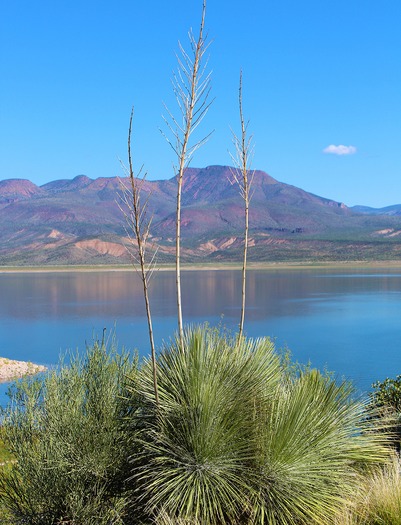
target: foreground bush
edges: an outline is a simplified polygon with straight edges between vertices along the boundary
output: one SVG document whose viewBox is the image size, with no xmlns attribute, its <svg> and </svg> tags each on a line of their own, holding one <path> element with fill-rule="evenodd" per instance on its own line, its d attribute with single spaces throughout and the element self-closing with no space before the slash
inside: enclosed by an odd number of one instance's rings
<svg viewBox="0 0 401 525">
<path fill-rule="evenodd" d="M 393 438 L 393 443 L 398 453 L 400 453 L 401 443 L 401 375 L 398 375 L 395 379 L 387 378 L 382 382 L 378 381 L 372 385 L 373 389 L 372 393 L 370 395 L 372 406 L 377 409 L 381 418 L 388 421 L 392 428 Z"/>
<path fill-rule="evenodd" d="M 126 399 L 125 383 L 127 374 L 135 378 L 138 366 L 125 353 L 118 355 L 113 349 L 109 351 L 104 344 L 95 343 L 82 359 L 78 357 L 74 358 L 70 366 L 64 366 L 41 379 L 29 379 L 16 384 L 11 395 L 12 403 L 3 420 L 3 435 L 6 445 L 17 461 L 11 468 L 0 470 L 0 496 L 3 504 L 12 515 L 12 523 L 26 523 L 36 525 L 48 525 L 58 523 L 80 525 L 129 523 L 128 514 L 129 497 L 125 482 L 129 471 L 128 456 L 135 448 L 134 441 L 135 433 L 126 418 L 136 409 L 135 401 Z"/>
<path fill-rule="evenodd" d="M 145 507 L 150 517 L 169 516 L 175 518 L 190 519 L 197 523 L 233 523 L 250 503 L 251 486 L 249 477 L 246 473 L 251 464 L 253 451 L 251 445 L 255 439 L 254 413 L 271 400 L 280 379 L 280 365 L 271 342 L 266 339 L 258 341 L 242 341 L 240 345 L 228 340 L 211 330 L 196 328 L 185 333 L 183 350 L 178 340 L 165 348 L 158 360 L 158 375 L 160 410 L 154 426 L 146 429 L 143 438 L 143 451 L 146 467 L 134 464 L 133 478 L 140 485 L 139 500 Z M 150 364 L 142 370 L 142 381 L 146 398 L 151 404 L 153 396 Z"/>
<path fill-rule="evenodd" d="M 383 437 L 369 428 L 364 405 L 352 399 L 353 390 L 347 382 L 337 385 L 333 379 L 322 376 L 317 370 L 307 370 L 280 387 L 271 406 L 266 408 L 264 415 L 257 423 L 259 427 L 259 443 L 255 464 L 255 496 L 252 507 L 253 523 L 292 524 L 331 523 L 332 517 L 354 493 L 355 482 L 361 469 L 385 461 L 388 454 Z"/>
<path fill-rule="evenodd" d="M 158 359 L 160 406 L 155 424 L 143 432 L 143 452 L 138 465 L 134 457 L 132 478 L 139 487 L 138 503 L 143 505 L 149 518 L 161 523 L 219 524 L 224 523 L 244 523 L 280 525 L 323 523 L 331 523 L 334 515 L 352 494 L 359 471 L 366 465 L 384 462 L 388 456 L 385 434 L 374 432 L 370 425 L 378 421 L 367 417 L 364 404 L 352 399 L 352 388 L 345 383 L 339 385 L 313 369 L 294 376 L 283 370 L 269 339 L 233 341 L 212 331 L 196 328 L 186 332 L 183 349 L 178 341 L 166 347 Z M 140 372 L 143 394 L 151 407 L 154 399 L 150 365 Z"/>
<path fill-rule="evenodd" d="M 124 354 L 120 356 L 97 342 L 83 357 L 41 379 L 31 379 L 16 385 L 4 422 L 3 435 L 6 445 L 17 461 L 0 471 L 0 502 L 10 512 L 10 524 L 55 525 L 146 525 L 207 525 L 236 524 L 297 525 L 330 524 L 343 505 L 350 500 L 365 468 L 385 462 L 389 456 L 385 431 L 377 432 L 381 419 L 370 417 L 363 404 L 352 398 L 352 388 L 346 383 L 340 384 L 314 370 L 297 371 L 281 362 L 270 339 L 249 340 L 233 338 L 203 327 L 186 330 L 183 347 L 178 340 L 166 345 L 158 357 L 159 406 L 156 402 L 151 363 L 145 362 L 140 368 Z"/>
</svg>

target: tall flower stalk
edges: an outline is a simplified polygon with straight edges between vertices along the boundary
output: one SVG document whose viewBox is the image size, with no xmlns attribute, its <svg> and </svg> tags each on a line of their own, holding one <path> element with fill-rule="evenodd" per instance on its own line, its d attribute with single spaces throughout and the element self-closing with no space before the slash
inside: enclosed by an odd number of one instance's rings
<svg viewBox="0 0 401 525">
<path fill-rule="evenodd" d="M 130 184 L 128 188 L 122 183 L 122 201 L 125 208 L 121 207 L 127 222 L 126 232 L 130 241 L 130 245 L 129 252 L 134 263 L 138 266 L 143 288 L 143 292 L 148 325 L 148 331 L 151 354 L 153 377 L 153 386 L 156 405 L 159 406 L 159 401 L 157 379 L 157 371 L 156 356 L 149 296 L 149 281 L 154 270 L 157 251 L 154 248 L 149 263 L 147 260 L 147 250 L 150 233 L 152 218 L 147 216 L 148 203 L 150 195 L 149 192 L 143 202 L 141 199 L 141 195 L 146 178 L 146 173 L 142 175 L 143 168 L 141 168 L 137 177 L 135 177 L 133 166 L 131 148 L 132 125 L 134 109 L 132 109 L 130 117 L 128 135 L 128 158 L 129 166 L 127 172 L 129 178 Z"/>
<path fill-rule="evenodd" d="M 249 206 L 251 198 L 251 189 L 254 173 L 250 171 L 250 167 L 253 150 L 252 141 L 252 136 L 248 136 L 248 122 L 246 123 L 243 115 L 242 88 L 242 71 L 241 69 L 239 84 L 239 111 L 241 132 L 240 137 L 233 132 L 233 141 L 235 149 L 235 155 L 231 155 L 235 168 L 231 170 L 232 175 L 238 186 L 240 194 L 244 202 L 244 244 L 242 274 L 241 313 L 239 327 L 238 338 L 241 339 L 243 335 L 244 326 L 246 295 L 246 279 L 247 261 L 249 238 Z"/>
<path fill-rule="evenodd" d="M 174 167 L 177 177 L 176 232 L 176 281 L 178 330 L 181 347 L 183 347 L 183 325 L 181 291 L 181 223 L 182 191 L 185 169 L 189 164 L 195 151 L 208 139 L 209 134 L 193 144 L 189 143 L 191 136 L 203 119 L 211 104 L 209 100 L 210 88 L 210 75 L 207 71 L 207 62 L 203 63 L 208 46 L 204 32 L 206 8 L 206 0 L 203 3 L 201 21 L 198 38 L 196 40 L 191 29 L 189 36 L 191 52 L 187 53 L 183 46 L 179 43 L 178 69 L 172 78 L 173 89 L 179 108 L 180 117 L 175 117 L 171 111 L 165 106 L 168 117 L 163 117 L 172 135 L 172 140 L 165 137 L 177 156 L 177 163 Z"/>
</svg>

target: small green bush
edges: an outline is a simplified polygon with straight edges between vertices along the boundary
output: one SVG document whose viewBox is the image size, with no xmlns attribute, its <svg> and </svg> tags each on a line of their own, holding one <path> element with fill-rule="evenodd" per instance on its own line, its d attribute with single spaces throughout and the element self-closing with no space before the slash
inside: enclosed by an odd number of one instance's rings
<svg viewBox="0 0 401 525">
<path fill-rule="evenodd" d="M 397 375 L 395 379 L 387 378 L 382 382 L 378 381 L 373 384 L 372 387 L 374 390 L 371 394 L 371 398 L 374 404 L 378 407 L 385 407 L 390 408 L 401 415 L 401 375 Z"/>
<path fill-rule="evenodd" d="M 129 473 L 128 457 L 135 449 L 135 429 L 131 428 L 135 420 L 132 416 L 137 407 L 136 399 L 127 397 L 126 380 L 128 375 L 134 382 L 137 374 L 137 362 L 126 353 L 118 355 L 114 349 L 108 350 L 104 344 L 95 342 L 82 358 L 77 356 L 73 358 L 70 366 L 64 366 L 42 378 L 28 379 L 17 383 L 10 392 L 11 403 L 3 418 L 3 435 L 7 448 L 17 460 L 10 468 L 0 470 L 0 492 L 3 505 L 9 510 L 14 524 L 51 525 L 58 523 L 80 525 L 107 525 L 129 523 L 129 492 L 125 483 Z"/>
<path fill-rule="evenodd" d="M 392 433 L 393 437 L 393 444 L 397 451 L 400 452 L 401 438 L 401 375 L 397 375 L 395 379 L 387 378 L 382 382 L 378 381 L 372 385 L 373 390 L 370 394 L 371 403 L 376 412 L 378 417 L 388 422 L 388 426 Z"/>
</svg>

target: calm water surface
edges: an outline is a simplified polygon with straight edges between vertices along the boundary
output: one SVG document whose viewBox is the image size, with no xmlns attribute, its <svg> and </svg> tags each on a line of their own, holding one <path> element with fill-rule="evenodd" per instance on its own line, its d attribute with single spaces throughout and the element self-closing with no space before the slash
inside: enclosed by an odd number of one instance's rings
<svg viewBox="0 0 401 525">
<path fill-rule="evenodd" d="M 246 331 L 249 336 L 269 336 L 275 339 L 277 347 L 289 347 L 295 360 L 335 371 L 337 375 L 352 379 L 361 390 L 367 390 L 373 381 L 401 373 L 401 272 L 392 269 L 376 271 L 288 270 L 252 270 L 248 272 Z M 66 350 L 81 350 L 106 328 L 110 334 L 115 326 L 118 345 L 137 350 L 142 356 L 148 353 L 147 329 L 139 278 L 135 272 L 88 272 L 0 274 L 0 356 L 54 366 Z M 211 271 L 183 271 L 182 278 L 184 318 L 187 323 L 210 322 L 213 326 L 221 323 L 235 330 L 239 320 L 240 308 L 241 276 L 238 270 Z M 151 282 L 151 301 L 156 340 L 159 345 L 171 336 L 176 327 L 175 298 L 175 276 L 173 272 L 157 272 Z M 0 386 L 0 404 L 4 404 L 6 385 Z"/>
</svg>

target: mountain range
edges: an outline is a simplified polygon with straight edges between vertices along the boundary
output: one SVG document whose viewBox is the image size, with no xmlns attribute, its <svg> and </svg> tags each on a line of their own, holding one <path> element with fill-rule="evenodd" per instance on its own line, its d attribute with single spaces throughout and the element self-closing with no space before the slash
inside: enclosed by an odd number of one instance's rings
<svg viewBox="0 0 401 525">
<path fill-rule="evenodd" d="M 121 185 L 129 186 L 129 180 L 115 177 L 93 179 L 80 175 L 70 180 L 57 180 L 38 186 L 26 179 L 11 179 L 0 181 L 0 265 L 123 264 L 129 262 L 129 230 L 122 210 Z M 299 188 L 278 181 L 262 171 L 256 170 L 253 175 L 250 221 L 249 259 L 257 261 L 391 260 L 401 257 L 401 205 L 378 209 L 361 206 L 350 208 L 341 203 L 309 193 Z M 225 166 L 209 166 L 205 168 L 186 168 L 182 197 L 182 258 L 186 262 L 216 261 L 240 261 L 243 242 L 243 203 L 233 179 L 232 168 Z M 159 263 L 174 261 L 175 241 L 176 177 L 168 180 L 144 181 L 142 188 L 142 200 L 148 199 L 148 217 L 152 217 L 151 237 L 158 250 Z"/>
</svg>

